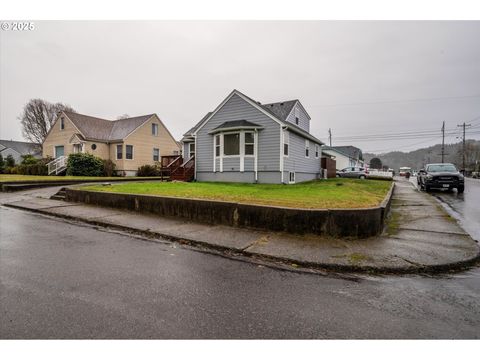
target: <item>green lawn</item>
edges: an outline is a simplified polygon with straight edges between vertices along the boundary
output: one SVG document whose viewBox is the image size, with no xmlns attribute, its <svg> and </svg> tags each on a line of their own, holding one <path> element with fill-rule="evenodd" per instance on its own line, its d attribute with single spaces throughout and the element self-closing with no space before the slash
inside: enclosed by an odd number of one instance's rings
<svg viewBox="0 0 480 360">
<path fill-rule="evenodd" d="M 100 181 L 116 179 L 122 179 L 119 177 L 106 177 L 72 176 L 45 176 L 27 175 L 5 174 L 0 174 L 0 183 L 5 182 L 9 182 L 16 181 L 14 182 L 31 181 L 51 181 L 74 180 L 96 180 Z M 144 179 L 149 179 L 148 177 Z"/>
<path fill-rule="evenodd" d="M 336 179 L 323 180 L 290 185 L 249 184 L 241 183 L 208 183 L 156 182 L 130 183 L 114 184 L 110 186 L 92 185 L 82 186 L 83 190 L 167 196 L 198 199 L 204 199 L 228 201 L 243 203 L 301 208 L 365 208 L 379 205 L 386 195 L 391 185 L 390 181 L 374 180 Z"/>
</svg>

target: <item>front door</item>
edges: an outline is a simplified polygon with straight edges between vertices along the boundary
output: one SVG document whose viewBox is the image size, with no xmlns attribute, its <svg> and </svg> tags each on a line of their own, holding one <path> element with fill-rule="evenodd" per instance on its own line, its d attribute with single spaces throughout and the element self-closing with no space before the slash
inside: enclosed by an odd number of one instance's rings
<svg viewBox="0 0 480 360">
<path fill-rule="evenodd" d="M 55 158 L 60 158 L 58 157 L 64 156 L 64 146 L 55 146 Z"/>
</svg>

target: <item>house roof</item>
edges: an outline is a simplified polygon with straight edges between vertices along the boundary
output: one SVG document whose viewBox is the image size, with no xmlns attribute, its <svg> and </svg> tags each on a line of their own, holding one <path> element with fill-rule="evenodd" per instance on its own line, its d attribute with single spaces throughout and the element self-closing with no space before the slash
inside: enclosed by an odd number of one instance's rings
<svg viewBox="0 0 480 360">
<path fill-rule="evenodd" d="M 353 159 L 356 159 L 363 160 L 363 155 L 361 149 L 358 148 L 353 146 L 334 146 L 330 147 L 326 146 L 322 149 L 329 151 L 327 150 L 332 150 L 344 155 Z"/>
<path fill-rule="evenodd" d="M 288 101 L 278 102 L 274 103 L 266 104 L 261 105 L 263 108 L 271 113 L 280 120 L 285 121 L 295 105 L 298 100 L 290 100 Z"/>
<path fill-rule="evenodd" d="M 247 128 L 250 129 L 258 128 L 262 128 L 262 126 L 253 123 L 246 120 L 237 120 L 233 121 L 228 121 L 223 123 L 217 127 L 213 129 L 210 133 L 214 133 L 222 130 L 231 129 Z"/>
<path fill-rule="evenodd" d="M 36 154 L 41 152 L 41 145 L 36 143 L 24 142 L 8 140 L 0 140 L 0 144 L 2 144 L 5 148 L 9 148 L 12 149 L 18 153 L 22 155 L 31 154 Z"/>
<path fill-rule="evenodd" d="M 290 130 L 312 141 L 322 145 L 323 142 L 298 126 L 290 122 L 286 121 L 286 119 L 291 111 L 296 102 L 300 103 L 299 100 L 292 100 L 286 101 L 267 104 L 262 105 L 261 103 L 251 98 L 235 89 L 227 98 L 225 101 L 235 94 L 248 100 L 259 109 L 264 111 L 281 124 L 285 126 Z M 188 136 L 187 140 L 193 140 L 192 136 L 198 129 L 213 113 L 211 112 L 205 116 L 191 129 L 184 135 L 184 141 Z M 286 112 L 288 107 L 290 111 Z M 285 109 L 281 107 L 285 105 Z"/>
<path fill-rule="evenodd" d="M 117 120 L 108 120 L 85 115 L 66 111 L 63 113 L 65 113 L 68 117 L 80 131 L 85 138 L 105 141 L 122 140 L 137 128 L 142 125 L 155 114 L 152 114 L 141 116 Z"/>
</svg>

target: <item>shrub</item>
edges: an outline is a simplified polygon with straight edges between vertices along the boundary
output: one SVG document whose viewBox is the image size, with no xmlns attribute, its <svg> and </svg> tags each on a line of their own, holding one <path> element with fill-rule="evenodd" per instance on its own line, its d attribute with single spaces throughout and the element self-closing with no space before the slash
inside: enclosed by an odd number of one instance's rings
<svg viewBox="0 0 480 360">
<path fill-rule="evenodd" d="M 137 176 L 143 177 L 154 176 L 159 176 L 160 174 L 160 170 L 158 166 L 156 165 L 143 165 L 139 167 L 137 172 Z"/>
<path fill-rule="evenodd" d="M 67 175 L 78 176 L 102 176 L 104 172 L 104 167 L 103 160 L 93 155 L 85 153 L 76 153 L 68 155 L 67 166 Z"/>
<path fill-rule="evenodd" d="M 24 165 L 30 165 L 37 164 L 40 160 L 34 157 L 33 155 L 28 154 L 26 155 L 22 155 L 22 160 L 21 164 Z"/>
<path fill-rule="evenodd" d="M 104 175 L 108 177 L 111 177 L 115 175 L 115 164 L 112 160 L 108 159 L 110 160 L 103 160 Z"/>
<path fill-rule="evenodd" d="M 11 154 L 6 157 L 6 161 L 5 165 L 7 168 L 11 168 L 15 166 L 15 161 L 12 155 Z"/>
<path fill-rule="evenodd" d="M 3 173 L 5 169 L 5 162 L 2 154 L 0 154 L 0 173 Z"/>
<path fill-rule="evenodd" d="M 17 174 L 28 175 L 48 175 L 48 168 L 46 164 L 52 159 L 48 158 L 42 159 L 37 159 L 30 155 L 26 155 L 28 156 L 24 156 L 21 164 L 15 167 Z"/>
</svg>

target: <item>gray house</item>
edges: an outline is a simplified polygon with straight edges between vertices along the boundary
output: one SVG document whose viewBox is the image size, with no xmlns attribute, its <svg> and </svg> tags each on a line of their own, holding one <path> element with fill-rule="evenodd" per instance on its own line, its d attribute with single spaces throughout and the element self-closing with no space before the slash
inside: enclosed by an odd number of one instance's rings
<svg viewBox="0 0 480 360">
<path fill-rule="evenodd" d="M 184 163 L 195 161 L 195 180 L 200 181 L 208 181 L 276 183 L 293 183 L 321 178 L 321 141 L 310 134 L 310 117 L 299 100 L 295 100 L 266 104 L 262 104 L 235 90 L 213 111 L 208 113 L 191 129 L 185 133 L 182 140 Z"/>
<path fill-rule="evenodd" d="M 7 140 L 0 140 L 0 153 L 3 157 L 5 159 L 8 155 L 12 155 L 14 159 L 16 164 L 18 164 L 23 160 L 21 156 L 27 155 L 31 155 L 37 158 L 41 158 L 41 145 L 39 144 L 26 142 Z"/>
</svg>

